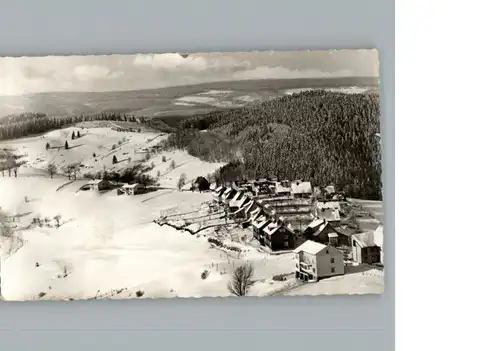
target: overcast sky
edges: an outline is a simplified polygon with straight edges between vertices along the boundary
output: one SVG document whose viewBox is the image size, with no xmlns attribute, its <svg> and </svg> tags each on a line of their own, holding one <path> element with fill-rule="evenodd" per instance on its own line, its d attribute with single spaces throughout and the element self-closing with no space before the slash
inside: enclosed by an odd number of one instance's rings
<svg viewBox="0 0 500 351">
<path fill-rule="evenodd" d="M 28 93 L 72 91 L 103 91 L 144 89 L 215 81 L 275 78 L 311 78 L 353 76 L 379 77 L 378 51 L 374 50 L 337 50 L 336 51 L 264 52 L 229 53 L 202 53 L 190 54 L 185 58 L 176 53 L 96 56 L 54 56 L 40 57 L 0 58 L 0 95 L 19 95 Z"/>
</svg>

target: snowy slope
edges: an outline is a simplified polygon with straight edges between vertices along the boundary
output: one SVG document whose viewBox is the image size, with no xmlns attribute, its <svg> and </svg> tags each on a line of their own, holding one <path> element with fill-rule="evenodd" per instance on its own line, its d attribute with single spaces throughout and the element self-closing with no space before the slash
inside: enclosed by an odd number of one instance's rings
<svg viewBox="0 0 500 351">
<path fill-rule="evenodd" d="M 25 244 L 20 250 L 5 259 L 2 264 L 2 295 L 7 300 L 37 299 L 40 293 L 45 293 L 44 299 L 91 298 L 97 294 L 125 288 L 131 295 L 120 295 L 116 297 L 135 297 L 135 291 L 144 291 L 144 297 L 160 297 L 177 296 L 181 297 L 228 296 L 227 283 L 233 269 L 247 260 L 255 262 L 256 280 L 264 280 L 257 284 L 252 294 L 260 295 L 279 287 L 280 282 L 273 282 L 270 278 L 275 275 L 293 272 L 293 262 L 290 255 L 270 256 L 250 247 L 238 260 L 236 253 L 227 254 L 210 246 L 205 237 L 199 237 L 175 230 L 167 226 L 161 227 L 151 223 L 163 209 L 173 209 L 180 212 L 200 208 L 202 202 L 210 200 L 212 194 L 170 191 L 164 191 L 135 196 L 116 196 L 114 192 L 99 195 L 93 192 L 75 192 L 80 184 L 71 184 L 56 191 L 67 180 L 31 177 L 17 178 L 0 178 L 0 207 L 10 213 L 29 214 L 21 218 L 20 227 L 27 225 L 33 217 L 50 218 L 60 214 L 62 225 L 58 228 L 33 228 L 17 233 L 24 238 Z M 207 279 L 201 279 L 201 274 L 206 268 L 211 271 Z M 24 203 L 24 195 L 29 195 L 30 202 Z"/>
<path fill-rule="evenodd" d="M 12 254 L 7 256 L 5 240 L 0 238 L 1 256 L 2 294 L 5 300 L 105 298 L 229 296 L 227 284 L 234 269 L 245 262 L 250 262 L 254 265 L 256 283 L 249 293 L 256 296 L 274 295 L 283 290 L 288 294 L 325 294 L 367 292 L 378 293 L 383 285 L 383 275 L 369 276 L 365 271 L 293 288 L 293 280 L 275 281 L 274 276 L 292 274 L 296 268 L 291 254 L 270 255 L 257 248 L 255 244 L 240 241 L 241 237 L 252 238 L 251 230 L 241 228 L 230 231 L 224 242 L 243 249 L 241 254 L 221 250 L 208 243 L 207 237 L 217 236 L 211 228 L 196 235 L 151 223 L 165 210 L 175 213 L 199 211 L 203 203 L 212 199 L 212 195 L 208 193 L 181 192 L 168 189 L 135 196 L 117 196 L 115 191 L 100 194 L 90 191 L 79 191 L 85 180 L 69 181 L 63 176 L 48 177 L 44 170 L 50 161 L 60 167 L 69 163 L 80 162 L 86 166 L 81 173 L 102 170 L 117 170 L 128 166 L 128 160 L 122 161 L 125 157 L 131 156 L 133 162 L 155 163 L 149 174 L 156 178 L 159 171 L 159 183 L 168 188 L 174 188 L 180 175 L 185 173 L 188 181 L 215 171 L 221 164 L 203 162 L 183 151 L 161 152 L 144 162 L 144 154 L 136 151 L 152 146 L 166 136 L 155 133 L 127 133 L 113 131 L 107 128 L 91 128 L 80 130 L 82 138 L 71 141 L 72 127 L 36 137 L 3 142 L 26 154 L 27 167 L 20 170 L 18 178 L 0 177 L 0 208 L 9 214 L 20 215 L 15 234 L 23 239 L 23 246 Z M 48 141 L 52 147 L 63 146 L 66 139 L 73 148 L 44 150 Z M 46 225 L 28 227 L 37 218 Z M 204 269 L 210 272 L 205 280 L 200 277 Z M 120 163 L 112 165 L 112 155 L 116 155 Z M 56 216 L 60 216 L 60 226 L 56 227 Z M 173 160 L 176 167 L 170 168 Z"/>
</svg>

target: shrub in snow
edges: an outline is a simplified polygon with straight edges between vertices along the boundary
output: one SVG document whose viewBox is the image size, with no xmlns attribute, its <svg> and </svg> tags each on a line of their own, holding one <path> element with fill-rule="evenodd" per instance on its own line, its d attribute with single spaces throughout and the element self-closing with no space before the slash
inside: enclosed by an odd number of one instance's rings
<svg viewBox="0 0 500 351">
<path fill-rule="evenodd" d="M 43 298 L 46 294 L 45 292 L 40 292 L 38 295 L 39 298 Z"/>
<path fill-rule="evenodd" d="M 181 190 L 182 188 L 186 183 L 186 174 L 184 173 L 182 174 L 181 175 L 178 180 L 177 185 L 178 190 Z"/>
<path fill-rule="evenodd" d="M 145 293 L 144 292 L 139 290 L 139 291 L 136 292 L 136 296 L 138 297 L 142 297 Z"/>
<path fill-rule="evenodd" d="M 209 275 L 209 271 L 208 270 L 204 270 L 201 275 L 201 279 L 205 280 L 208 276 Z"/>
<path fill-rule="evenodd" d="M 115 150 L 117 146 L 115 145 L 117 144 L 113 144 L 112 146 L 112 150 Z"/>
<path fill-rule="evenodd" d="M 56 227 L 60 227 L 60 223 L 61 217 L 60 215 L 56 215 L 54 218 L 54 219 L 56 222 Z"/>
<path fill-rule="evenodd" d="M 166 162 L 167 158 L 166 160 L 166 156 L 162 156 L 162 162 Z"/>
</svg>

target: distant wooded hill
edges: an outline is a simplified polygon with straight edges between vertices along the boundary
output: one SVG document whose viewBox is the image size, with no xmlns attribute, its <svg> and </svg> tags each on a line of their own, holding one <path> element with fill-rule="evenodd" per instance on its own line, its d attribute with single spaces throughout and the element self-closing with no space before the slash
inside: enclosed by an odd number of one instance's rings
<svg viewBox="0 0 500 351">
<path fill-rule="evenodd" d="M 218 177 L 227 180 L 273 176 L 288 180 L 300 179 L 309 180 L 318 186 L 335 185 L 337 189 L 345 191 L 347 196 L 378 200 L 382 199 L 381 162 L 381 150 L 378 136 L 380 132 L 380 103 L 378 93 L 364 94 L 349 94 L 320 91 L 308 91 L 265 102 L 257 106 L 234 109 L 224 109 L 193 117 L 181 122 L 180 127 L 169 141 L 170 147 L 185 148 L 191 154 L 208 161 L 225 161 L 230 163 L 221 169 Z"/>
</svg>

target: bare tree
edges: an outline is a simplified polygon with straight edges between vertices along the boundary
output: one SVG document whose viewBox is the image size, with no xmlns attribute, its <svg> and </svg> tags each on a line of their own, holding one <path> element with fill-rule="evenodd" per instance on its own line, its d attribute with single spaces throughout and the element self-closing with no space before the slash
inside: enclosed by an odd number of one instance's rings
<svg viewBox="0 0 500 351">
<path fill-rule="evenodd" d="M 228 283 L 228 289 L 233 295 L 238 296 L 246 296 L 251 288 L 255 283 L 253 279 L 254 270 L 252 264 L 245 264 L 240 266 L 234 271 L 231 279 Z"/>
<path fill-rule="evenodd" d="M 22 238 L 14 234 L 12 226 L 12 219 L 0 209 L 0 254 L 3 258 L 14 253 L 23 246 L 24 242 Z"/>
<path fill-rule="evenodd" d="M 12 229 L 9 218 L 8 217 L 4 212 L 0 210 L 0 236 L 5 238 L 9 238 L 11 237 L 13 232 Z"/>
<path fill-rule="evenodd" d="M 52 163 L 51 163 L 47 166 L 47 170 L 51 178 L 53 178 L 53 176 L 56 172 L 57 170 L 56 166 Z"/>
</svg>

